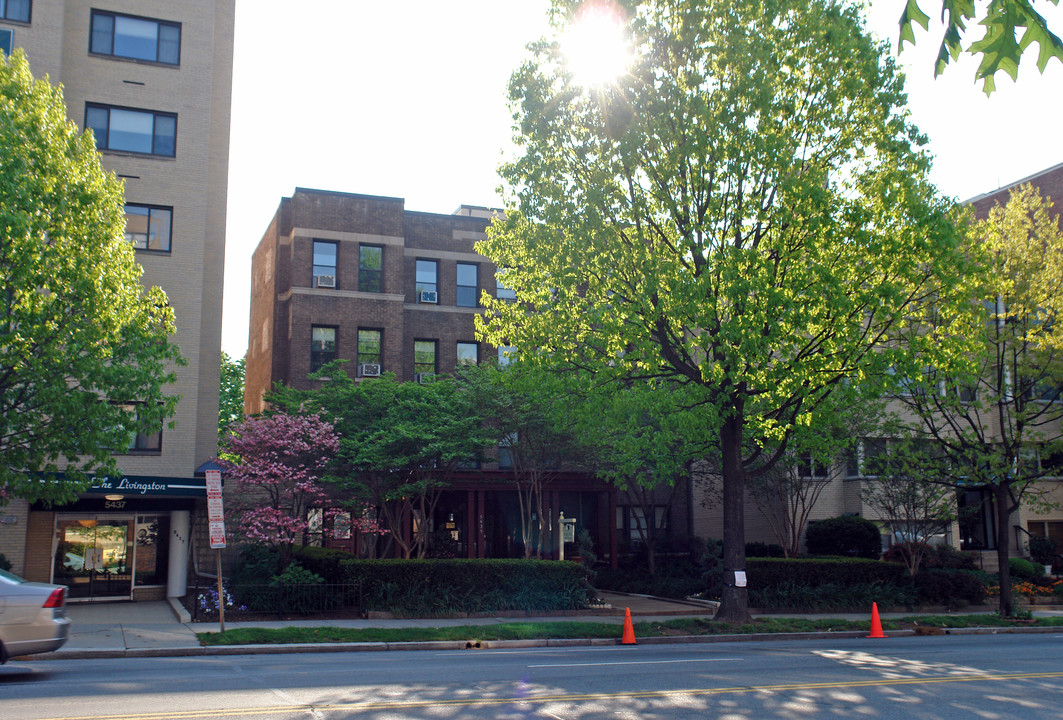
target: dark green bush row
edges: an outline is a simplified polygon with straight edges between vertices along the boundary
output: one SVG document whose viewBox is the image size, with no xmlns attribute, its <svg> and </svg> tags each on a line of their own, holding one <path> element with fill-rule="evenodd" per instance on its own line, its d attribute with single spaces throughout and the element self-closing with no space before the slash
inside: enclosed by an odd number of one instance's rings
<svg viewBox="0 0 1063 720">
<path fill-rule="evenodd" d="M 969 604 L 982 604 L 986 597 L 986 586 L 974 573 L 961 570 L 930 569 L 921 572 L 912 578 L 912 583 L 915 589 L 917 602 L 926 605 L 947 605 L 958 607 Z"/>
<path fill-rule="evenodd" d="M 637 567 L 613 569 L 601 568 L 597 570 L 594 579 L 594 585 L 597 589 L 670 598 L 683 598 L 706 591 L 706 581 L 703 577 L 703 571 L 688 563 L 661 566 L 654 575 L 650 575 L 645 568 Z"/>
<path fill-rule="evenodd" d="M 804 559 L 749 558 L 746 564 L 747 577 L 750 589 L 762 589 L 774 586 L 793 585 L 815 586 L 828 584 L 845 585 L 905 585 L 906 570 L 902 565 L 858 558 L 816 558 Z"/>
<path fill-rule="evenodd" d="M 840 516 L 811 522 L 806 531 L 806 544 L 809 554 L 816 555 L 858 557 L 877 559 L 881 553 L 881 539 L 879 530 L 873 522 L 858 516 Z"/>
<path fill-rule="evenodd" d="M 750 607 L 778 610 L 854 611 L 870 611 L 873 602 L 885 607 L 913 605 L 916 598 L 916 591 L 910 586 L 876 583 L 859 583 L 855 584 L 827 583 L 815 585 L 792 582 L 786 582 L 765 587 L 751 588 L 749 594 Z"/>
<path fill-rule="evenodd" d="M 587 573 L 581 564 L 570 562 L 495 559 L 373 560 L 346 559 L 339 562 L 344 582 L 359 586 L 364 609 L 391 612 L 400 615 L 415 615 L 510 611 L 551 611 L 577 609 L 588 606 L 592 591 L 587 581 Z"/>
</svg>

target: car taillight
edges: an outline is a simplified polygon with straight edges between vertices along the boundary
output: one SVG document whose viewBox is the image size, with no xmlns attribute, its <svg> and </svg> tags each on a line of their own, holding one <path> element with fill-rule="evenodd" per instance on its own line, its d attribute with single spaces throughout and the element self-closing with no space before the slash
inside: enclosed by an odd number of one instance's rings
<svg viewBox="0 0 1063 720">
<path fill-rule="evenodd" d="M 62 608 L 65 603 L 65 588 L 58 588 L 52 592 L 44 604 L 42 608 Z"/>
</svg>

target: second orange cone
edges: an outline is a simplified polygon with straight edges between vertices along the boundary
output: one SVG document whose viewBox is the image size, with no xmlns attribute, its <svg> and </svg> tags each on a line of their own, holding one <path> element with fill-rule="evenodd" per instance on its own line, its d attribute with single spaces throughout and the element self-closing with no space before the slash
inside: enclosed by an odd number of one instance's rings
<svg viewBox="0 0 1063 720">
<path fill-rule="evenodd" d="M 873 602 L 871 625 L 871 631 L 867 638 L 886 638 L 887 636 L 883 632 L 880 620 L 879 613 L 877 606 L 877 602 Z"/>
<path fill-rule="evenodd" d="M 636 641 L 629 607 L 625 609 L 625 617 L 621 644 L 636 644 Z"/>
</svg>

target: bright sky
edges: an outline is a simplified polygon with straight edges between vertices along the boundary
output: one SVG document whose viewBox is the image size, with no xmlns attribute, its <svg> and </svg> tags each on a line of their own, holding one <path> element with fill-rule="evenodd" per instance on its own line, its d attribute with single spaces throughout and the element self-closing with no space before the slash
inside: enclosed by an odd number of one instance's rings
<svg viewBox="0 0 1063 720">
<path fill-rule="evenodd" d="M 251 256 L 279 203 L 299 187 L 405 198 L 407 210 L 451 213 L 461 204 L 499 206 L 497 167 L 510 144 L 512 122 L 505 100 L 506 83 L 524 55 L 524 45 L 546 33 L 546 0 L 303 0 L 295 13 L 290 2 L 278 0 L 237 0 L 222 349 L 234 358 L 242 357 L 247 348 Z M 1037 72 L 1033 56 L 1023 59 L 1017 84 L 1001 73 L 994 94 L 987 99 L 973 79 L 976 63 L 970 59 L 951 64 L 942 77 L 933 79 L 933 63 L 941 32 L 931 24 L 931 33 L 917 32 L 917 46 L 907 46 L 898 59 L 907 72 L 911 113 L 936 158 L 933 179 L 944 193 L 962 201 L 1063 162 L 1063 64 L 1054 61 L 1043 76 Z M 867 25 L 880 36 L 895 42 L 903 0 L 874 0 Z M 1063 8 L 1035 2 L 1057 34 L 1063 33 Z M 923 0 L 922 5 L 932 16 L 939 0 Z"/>
</svg>

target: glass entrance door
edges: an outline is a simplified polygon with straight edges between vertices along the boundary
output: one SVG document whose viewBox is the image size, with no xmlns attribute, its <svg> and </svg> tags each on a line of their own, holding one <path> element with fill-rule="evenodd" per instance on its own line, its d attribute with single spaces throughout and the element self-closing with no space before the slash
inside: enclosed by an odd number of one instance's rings
<svg viewBox="0 0 1063 720">
<path fill-rule="evenodd" d="M 54 583 L 68 585 L 70 599 L 128 599 L 132 597 L 133 568 L 131 518 L 119 518 L 88 515 L 76 518 L 58 518 L 56 529 L 58 541 L 54 565 Z"/>
</svg>

